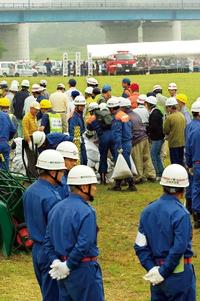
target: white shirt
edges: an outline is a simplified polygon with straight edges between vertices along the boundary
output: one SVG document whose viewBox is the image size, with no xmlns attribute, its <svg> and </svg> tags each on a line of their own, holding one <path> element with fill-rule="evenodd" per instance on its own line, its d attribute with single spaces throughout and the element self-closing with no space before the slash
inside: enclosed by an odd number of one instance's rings
<svg viewBox="0 0 200 301">
<path fill-rule="evenodd" d="M 148 124 L 149 122 L 149 113 L 145 106 L 140 104 L 139 104 L 137 108 L 133 109 L 133 111 L 139 115 L 141 119 L 143 124 Z"/>
</svg>

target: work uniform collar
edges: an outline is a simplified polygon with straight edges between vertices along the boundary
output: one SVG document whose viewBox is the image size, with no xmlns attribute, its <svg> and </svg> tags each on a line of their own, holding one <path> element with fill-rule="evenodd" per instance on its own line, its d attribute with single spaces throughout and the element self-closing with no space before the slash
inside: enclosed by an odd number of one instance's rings
<svg viewBox="0 0 200 301">
<path fill-rule="evenodd" d="M 90 207 L 91 207 L 89 203 L 83 198 L 79 195 L 74 193 L 71 193 L 70 196 L 74 198 L 73 199 L 77 200 L 81 200 L 82 202 L 86 204 Z"/>
<path fill-rule="evenodd" d="M 37 181 L 42 184 L 46 186 L 51 186 L 49 187 L 54 188 L 54 185 L 53 185 L 48 181 L 45 179 L 39 178 Z M 55 185 L 56 185 L 56 184 L 55 183 Z"/>
<path fill-rule="evenodd" d="M 175 201 L 181 203 L 181 201 L 174 195 L 172 195 L 164 193 L 161 197 L 160 199 L 163 199 L 163 201 L 166 201 L 167 198 L 167 201 Z"/>
</svg>

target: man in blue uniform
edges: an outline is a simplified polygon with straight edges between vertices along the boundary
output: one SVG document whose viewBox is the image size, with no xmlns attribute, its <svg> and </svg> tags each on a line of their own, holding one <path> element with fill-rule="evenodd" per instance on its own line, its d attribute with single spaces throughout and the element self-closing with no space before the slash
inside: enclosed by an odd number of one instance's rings
<svg viewBox="0 0 200 301">
<path fill-rule="evenodd" d="M 189 185 L 188 176 L 187 172 L 183 166 L 176 164 L 172 164 L 165 168 L 162 175 L 160 183 L 163 187 L 164 194 L 158 199 L 145 208 L 141 215 L 139 229 L 135 243 L 135 251 L 142 265 L 148 272 L 143 278 L 151 283 L 151 301 L 196 301 L 196 296 L 195 279 L 194 270 L 192 264 L 192 256 L 193 256 L 191 240 L 192 236 L 192 230 L 189 213 L 179 200 L 183 198 L 184 192 L 184 188 Z"/>
<path fill-rule="evenodd" d="M 115 151 L 115 160 L 116 162 L 118 156 L 118 152 L 122 152 L 123 155 L 130 169 L 131 169 L 131 165 L 130 158 L 132 146 L 132 139 L 133 135 L 132 124 L 129 117 L 122 109 L 122 108 L 127 106 L 127 102 L 131 105 L 130 100 L 128 99 L 123 98 L 126 102 L 124 105 L 124 101 L 120 101 L 120 99 L 115 97 L 113 97 L 108 100 L 107 104 L 113 116 L 113 120 L 111 128 L 111 130 L 113 133 L 113 139 L 115 142 L 115 147 L 114 145 Z M 129 186 L 126 191 L 136 191 L 136 186 L 135 188 L 133 177 L 127 178 L 127 180 Z M 112 190 L 117 191 L 121 191 L 121 180 L 116 180 L 115 185 L 112 189 Z"/>
<path fill-rule="evenodd" d="M 0 112 L 0 128 L 1 126 L 0 135 L 0 169 L 5 168 L 5 169 L 9 169 L 9 163 L 10 147 L 8 143 L 8 141 L 12 139 L 14 136 L 16 132 L 16 129 L 14 125 L 11 121 L 10 117 L 5 113 L 1 111 Z"/>
<path fill-rule="evenodd" d="M 46 253 L 52 263 L 50 274 L 52 278 L 58 280 L 59 290 L 59 301 L 104 301 L 104 296 L 101 270 L 96 258 L 99 254 L 97 243 L 97 232 L 96 215 L 95 211 L 89 202 L 93 201 L 96 191 L 97 178 L 93 170 L 89 166 L 80 165 L 72 168 L 69 173 L 68 178 L 68 183 L 71 187 L 72 192 L 69 197 L 65 199 L 54 207 L 50 212 L 45 242 Z"/>
<path fill-rule="evenodd" d="M 64 158 L 66 170 L 64 171 L 64 175 L 62 179 L 62 185 L 57 185 L 57 190 L 59 193 L 61 197 L 61 199 L 63 199 L 69 196 L 70 190 L 67 183 L 68 174 L 71 169 L 75 166 L 77 165 L 77 161 L 79 160 L 79 154 L 78 149 L 75 144 L 69 141 L 63 141 L 65 142 L 61 142 L 56 149 L 58 151 L 59 151 Z"/>
<path fill-rule="evenodd" d="M 83 134 L 85 131 L 85 125 L 83 117 L 83 112 L 85 108 L 86 102 L 85 98 L 81 95 L 79 95 L 74 99 L 75 110 L 72 116 L 69 120 L 69 131 L 70 137 L 72 140 L 76 145 L 79 151 L 81 160 L 81 164 L 86 165 L 87 165 L 87 157 Z"/>
<path fill-rule="evenodd" d="M 33 264 L 37 280 L 41 290 L 43 301 L 52 301 L 59 300 L 59 298 L 57 282 L 49 276 L 50 263 L 44 252 L 44 248 L 42 245 L 44 240 L 48 218 L 48 214 L 52 207 L 61 200 L 59 193 L 56 191 L 55 186 L 60 183 L 64 174 L 64 170 L 66 169 L 63 156 L 57 150 L 46 150 L 39 155 L 36 166 L 39 172 L 39 179 L 32 184 L 25 192 L 23 198 L 25 221 L 31 238 L 34 242 L 32 253 L 33 260 Z"/>
<path fill-rule="evenodd" d="M 187 201 L 192 198 L 192 210 L 194 222 L 194 228 L 200 228 L 200 150 L 199 146 L 200 136 L 200 101 L 197 101 L 192 104 L 191 111 L 193 115 L 193 120 L 187 125 L 185 133 L 185 137 L 186 141 L 185 150 L 186 164 L 188 168 L 190 175 L 190 189 L 187 190 Z"/>
</svg>

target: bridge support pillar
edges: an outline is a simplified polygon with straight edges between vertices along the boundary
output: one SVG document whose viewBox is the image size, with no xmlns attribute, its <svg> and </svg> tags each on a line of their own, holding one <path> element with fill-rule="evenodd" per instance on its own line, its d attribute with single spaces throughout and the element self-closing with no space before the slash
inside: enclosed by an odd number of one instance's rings
<svg viewBox="0 0 200 301">
<path fill-rule="evenodd" d="M 172 33 L 174 42 L 175 41 L 180 41 L 181 39 L 181 21 L 173 21 L 172 28 Z"/>
<path fill-rule="evenodd" d="M 27 24 L 11 24 L 7 25 L 0 25 L 0 40 L 3 46 L 6 50 L 3 54 L 1 58 L 1 60 L 11 61 L 18 60 L 28 60 L 29 58 L 29 25 Z"/>
</svg>

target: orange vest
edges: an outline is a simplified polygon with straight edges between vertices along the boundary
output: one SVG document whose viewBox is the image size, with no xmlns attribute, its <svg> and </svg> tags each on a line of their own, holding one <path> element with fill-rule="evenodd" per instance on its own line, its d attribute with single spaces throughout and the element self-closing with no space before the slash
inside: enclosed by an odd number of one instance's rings
<svg viewBox="0 0 200 301">
<path fill-rule="evenodd" d="M 138 105 L 137 101 L 138 97 L 140 94 L 137 92 L 133 92 L 131 96 L 129 98 L 131 102 L 131 107 L 134 109 L 138 107 Z"/>
</svg>

